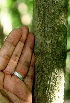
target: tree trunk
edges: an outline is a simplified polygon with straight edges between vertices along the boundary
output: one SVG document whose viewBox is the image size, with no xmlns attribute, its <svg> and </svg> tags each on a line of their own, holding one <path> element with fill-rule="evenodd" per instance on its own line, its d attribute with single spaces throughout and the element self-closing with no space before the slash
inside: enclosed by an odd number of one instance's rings
<svg viewBox="0 0 70 103">
<path fill-rule="evenodd" d="M 34 4 L 33 19 L 33 32 L 35 36 L 35 46 L 34 50 L 35 54 L 35 77 L 33 90 L 33 103 L 63 103 L 64 101 L 64 77 L 66 62 L 66 54 L 67 32 L 67 20 L 68 4 L 68 0 L 34 0 Z"/>
</svg>

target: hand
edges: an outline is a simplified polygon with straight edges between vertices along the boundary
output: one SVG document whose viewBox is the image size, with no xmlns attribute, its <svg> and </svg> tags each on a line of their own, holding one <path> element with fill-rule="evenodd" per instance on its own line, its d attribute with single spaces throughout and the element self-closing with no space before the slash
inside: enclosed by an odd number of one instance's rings
<svg viewBox="0 0 70 103">
<path fill-rule="evenodd" d="M 32 103 L 32 87 L 33 83 L 34 71 L 35 58 L 33 53 L 34 41 L 34 36 L 31 32 L 30 34 L 29 31 L 27 27 L 26 26 L 22 26 L 19 28 L 17 28 L 13 30 L 7 38 L 5 42 L 0 51 L 0 92 L 4 97 L 8 98 L 9 102 L 12 103 L 10 102 L 17 103 Z M 16 71 L 21 75 L 23 76 L 23 80 L 20 80 L 14 73 L 13 75 L 14 71 Z"/>
</svg>

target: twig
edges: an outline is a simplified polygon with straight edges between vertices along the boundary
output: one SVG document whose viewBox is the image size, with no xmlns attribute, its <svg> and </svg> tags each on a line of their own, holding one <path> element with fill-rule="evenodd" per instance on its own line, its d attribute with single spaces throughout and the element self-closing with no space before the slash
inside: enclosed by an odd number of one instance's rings
<svg viewBox="0 0 70 103">
<path fill-rule="evenodd" d="M 67 49 L 66 52 L 70 52 L 70 49 Z"/>
</svg>

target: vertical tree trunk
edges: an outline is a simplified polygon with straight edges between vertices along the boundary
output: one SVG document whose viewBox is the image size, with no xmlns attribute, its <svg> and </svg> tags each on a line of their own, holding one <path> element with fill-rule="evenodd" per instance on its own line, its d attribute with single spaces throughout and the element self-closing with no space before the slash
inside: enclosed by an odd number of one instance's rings
<svg viewBox="0 0 70 103">
<path fill-rule="evenodd" d="M 35 36 L 35 48 L 34 50 L 36 59 L 35 68 L 35 80 L 34 84 L 33 103 L 63 103 L 64 99 L 64 77 L 66 61 L 66 52 L 67 28 L 67 20 L 68 4 L 68 0 L 34 0 L 34 4 L 33 25 L 33 32 Z"/>
</svg>

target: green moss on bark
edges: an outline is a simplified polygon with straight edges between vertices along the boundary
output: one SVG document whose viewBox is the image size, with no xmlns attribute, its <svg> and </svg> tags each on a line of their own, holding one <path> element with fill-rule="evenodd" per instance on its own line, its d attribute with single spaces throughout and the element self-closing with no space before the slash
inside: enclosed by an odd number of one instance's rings
<svg viewBox="0 0 70 103">
<path fill-rule="evenodd" d="M 65 50 L 66 52 L 67 38 L 67 15 L 68 9 L 67 4 L 68 6 L 68 0 L 34 0 L 34 6 L 33 23 L 33 32 L 35 36 L 35 47 L 34 49 L 36 61 L 35 64 L 35 74 L 34 89 L 33 87 L 34 92 L 33 97 L 34 98 L 33 103 L 59 103 L 63 103 L 63 93 L 61 97 L 60 95 L 60 91 L 61 85 L 64 86 L 63 79 L 64 81 L 64 74 L 66 62 L 66 55 Z M 60 101 L 61 98 L 61 102 Z"/>
</svg>

